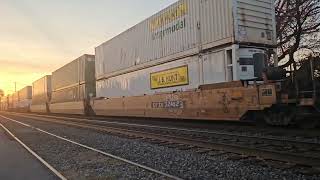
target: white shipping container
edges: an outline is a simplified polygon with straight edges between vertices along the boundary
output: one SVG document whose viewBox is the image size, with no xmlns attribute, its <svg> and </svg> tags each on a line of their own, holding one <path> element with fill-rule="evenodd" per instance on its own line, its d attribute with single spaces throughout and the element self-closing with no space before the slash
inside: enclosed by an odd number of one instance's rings
<svg viewBox="0 0 320 180">
<path fill-rule="evenodd" d="M 18 91 L 18 95 L 19 97 L 15 108 L 19 109 L 19 110 L 23 109 L 28 110 L 32 102 L 32 86 L 26 86 L 26 87 Z"/>
<path fill-rule="evenodd" d="M 110 98 L 114 97 L 131 96 L 138 96 L 146 94 L 153 94 L 162 92 L 183 91 L 197 89 L 200 85 L 224 82 L 233 80 L 233 69 L 228 66 L 233 61 L 227 55 L 231 47 L 227 47 L 212 51 L 207 53 L 202 56 L 198 56 L 198 55 L 167 63 L 161 65 L 155 66 L 140 70 L 105 79 L 97 82 L 97 97 L 105 97 Z M 188 82 L 186 84 L 178 86 L 173 86 L 155 89 L 151 88 L 151 74 L 156 73 L 169 71 L 175 68 L 183 67 L 186 66 L 188 70 L 187 75 Z"/>
<path fill-rule="evenodd" d="M 12 95 L 7 95 L 8 109 L 12 108 L 12 103 L 13 105 L 12 99 Z"/>
<path fill-rule="evenodd" d="M 96 88 L 95 69 L 95 56 L 91 55 L 85 54 L 75 60 L 64 66 L 52 73 L 52 84 L 51 103 L 59 103 L 66 102 L 81 101 L 90 97 L 95 97 L 96 93 L 95 86 Z"/>
<path fill-rule="evenodd" d="M 197 54 L 206 49 L 228 44 L 260 44 L 264 46 L 268 45 L 273 46 L 276 42 L 274 7 L 274 0 L 181 0 L 167 8 L 99 46 L 95 49 L 96 53 L 96 78 L 99 80 L 149 67 L 166 62 Z"/>
<path fill-rule="evenodd" d="M 200 79 L 199 72 L 199 59 L 197 55 L 193 57 L 189 57 L 175 62 L 168 63 L 161 65 L 129 73 L 107 79 L 97 82 L 97 97 L 106 97 L 110 98 L 113 97 L 132 96 L 136 96 L 146 94 L 151 94 L 159 92 L 169 91 L 173 91 L 191 89 L 195 89 L 198 87 Z M 189 84 L 184 86 L 164 88 L 162 89 L 154 89 L 154 90 L 150 88 L 150 73 L 157 72 L 183 66 L 184 65 L 188 65 L 188 71 L 190 79 L 189 80 Z"/>
<path fill-rule="evenodd" d="M 18 92 L 14 92 L 16 93 L 12 94 L 11 99 L 12 97 L 12 104 L 11 108 L 16 109 L 18 107 L 19 99 L 19 93 Z"/>
<path fill-rule="evenodd" d="M 97 81 L 97 97 L 104 97 L 109 98 L 127 96 L 140 96 L 146 94 L 152 94 L 165 92 L 184 91 L 196 89 L 202 85 L 236 81 L 242 79 L 256 79 L 261 78 L 263 68 L 263 64 L 266 60 L 264 50 L 252 48 L 242 48 L 236 45 L 217 48 L 200 54 L 174 61 L 165 63 L 159 65 L 146 68 Z M 251 64 L 255 61 L 257 65 Z"/>
<path fill-rule="evenodd" d="M 2 111 L 7 111 L 8 109 L 8 102 L 6 100 L 2 105 Z"/>
<path fill-rule="evenodd" d="M 52 90 L 51 85 L 51 75 L 48 75 L 41 78 L 34 82 L 33 81 L 32 88 L 32 101 L 33 105 L 38 104 L 44 104 L 49 101 L 50 101 L 51 94 Z"/>
<path fill-rule="evenodd" d="M 32 100 L 30 99 L 23 99 L 25 100 L 20 100 L 17 105 L 17 108 L 25 109 L 30 108 L 31 104 L 32 104 Z"/>
<path fill-rule="evenodd" d="M 89 81 L 94 81 L 94 76 L 93 74 L 93 78 L 87 76 L 91 76 L 91 72 L 94 72 L 94 66 L 91 64 L 94 64 L 94 59 L 95 61 L 94 55 L 90 55 L 86 54 L 82 56 L 65 65 L 52 73 L 52 89 L 53 91 L 60 90 L 71 87 L 80 85 L 81 84 L 86 83 Z"/>
<path fill-rule="evenodd" d="M 1 110 L 0 108 L 1 111 L 6 111 L 8 107 L 8 96 L 4 96 L 6 97 L 2 97 L 1 100 L 1 108 L 0 106 Z"/>
<path fill-rule="evenodd" d="M 70 86 L 78 85 L 79 83 L 79 59 L 76 59 L 60 68 L 52 73 L 52 90 L 54 91 L 58 89 L 63 88 Z"/>
<path fill-rule="evenodd" d="M 19 97 L 19 101 L 28 100 L 32 99 L 32 86 L 26 86 L 26 87 L 18 91 Z"/>
</svg>

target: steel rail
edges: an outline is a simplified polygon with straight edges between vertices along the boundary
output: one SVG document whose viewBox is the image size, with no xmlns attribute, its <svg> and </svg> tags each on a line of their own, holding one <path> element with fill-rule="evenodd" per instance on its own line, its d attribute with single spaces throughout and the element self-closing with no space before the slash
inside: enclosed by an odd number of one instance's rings
<svg viewBox="0 0 320 180">
<path fill-rule="evenodd" d="M 109 133 L 117 135 L 125 135 L 131 137 L 141 138 L 148 139 L 157 140 L 161 142 L 168 142 L 172 143 L 198 147 L 208 149 L 224 151 L 239 154 L 258 157 L 264 159 L 269 159 L 278 161 L 287 162 L 319 168 L 320 166 L 320 157 L 313 156 L 309 156 L 298 154 L 279 151 L 262 149 L 260 148 L 251 147 L 232 144 L 228 144 L 224 143 L 203 141 L 202 139 L 190 138 L 181 137 L 169 135 L 153 133 L 137 131 L 138 130 L 132 130 L 110 127 L 102 127 L 98 125 L 91 125 L 83 123 L 75 122 L 70 122 L 62 120 L 55 120 L 37 117 L 32 117 L 32 119 L 48 122 L 66 125 L 76 127 L 87 129 L 91 129 L 102 132 Z"/>
<path fill-rule="evenodd" d="M 301 141 L 284 138 L 280 138 L 264 137 L 259 136 L 245 135 L 233 133 L 227 133 L 215 131 L 195 130 L 192 129 L 180 128 L 161 126 L 150 125 L 138 124 L 131 123 L 115 122 L 96 120 L 85 119 L 81 119 L 66 117 L 62 117 L 43 115 L 37 115 L 21 113 L 10 113 L 20 116 L 33 118 L 34 116 L 55 119 L 60 119 L 64 121 L 71 120 L 69 121 L 78 122 L 82 122 L 90 124 L 97 123 L 103 125 L 119 125 L 128 127 L 129 126 L 133 127 L 150 128 L 154 128 L 158 130 L 160 129 L 167 130 L 186 132 L 193 133 L 198 133 L 222 136 L 227 137 L 225 136 L 240 138 L 248 140 L 255 140 L 260 139 L 258 140 L 263 141 L 269 143 L 273 143 L 278 142 L 276 143 L 282 144 L 289 143 L 296 146 L 306 146 L 304 145 L 313 146 L 320 146 L 320 143 L 311 142 L 305 141 Z"/>
<path fill-rule="evenodd" d="M 68 179 L 64 176 L 57 170 L 47 162 L 40 156 L 24 143 L 15 135 L 7 128 L 1 123 L 0 122 L 0 126 L 14 139 L 24 148 L 39 161 L 56 176 L 60 179 L 62 180 L 66 180 Z"/>
<path fill-rule="evenodd" d="M 98 153 L 118 160 L 126 163 L 143 169 L 153 173 L 158 174 L 167 178 L 173 179 L 176 180 L 182 180 L 182 178 L 177 177 L 161 171 L 140 164 L 112 154 L 105 152 L 89 146 L 73 141 L 64 137 L 59 136 L 55 134 L 49 132 L 36 127 L 25 123 L 23 123 L 18 120 L 17 120 L 0 115 L 0 117 L 19 124 L 29 128 L 34 129 L 45 134 L 49 135 L 64 141 L 77 145 L 86 149 L 91 150 Z"/>
</svg>

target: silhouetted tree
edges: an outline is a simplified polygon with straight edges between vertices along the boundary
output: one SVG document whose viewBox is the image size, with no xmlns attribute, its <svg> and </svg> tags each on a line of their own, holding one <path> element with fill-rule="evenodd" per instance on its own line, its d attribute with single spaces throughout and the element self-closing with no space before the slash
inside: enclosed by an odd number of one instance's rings
<svg viewBox="0 0 320 180">
<path fill-rule="evenodd" d="M 297 66 L 295 58 L 295 54 L 297 51 L 307 49 L 312 51 L 316 51 L 320 49 L 320 0 L 276 0 L 276 7 L 277 35 L 278 45 L 277 43 L 278 51 L 278 58 L 280 62 L 285 59 L 289 61 L 281 66 L 283 67 L 287 67 L 293 64 L 295 71 L 297 68 Z"/>
</svg>

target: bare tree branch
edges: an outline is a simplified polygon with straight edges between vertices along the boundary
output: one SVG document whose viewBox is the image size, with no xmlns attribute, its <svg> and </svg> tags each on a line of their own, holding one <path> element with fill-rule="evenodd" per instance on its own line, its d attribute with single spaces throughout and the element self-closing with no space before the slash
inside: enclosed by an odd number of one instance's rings
<svg viewBox="0 0 320 180">
<path fill-rule="evenodd" d="M 276 25 L 278 37 L 278 44 L 277 42 L 278 50 L 278 60 L 288 60 L 282 67 L 287 67 L 293 64 L 295 67 L 297 59 L 295 61 L 295 53 L 301 49 L 319 50 L 320 46 L 319 38 L 320 36 L 320 0 L 276 0 L 275 4 L 276 6 L 276 17 L 277 25 Z"/>
</svg>

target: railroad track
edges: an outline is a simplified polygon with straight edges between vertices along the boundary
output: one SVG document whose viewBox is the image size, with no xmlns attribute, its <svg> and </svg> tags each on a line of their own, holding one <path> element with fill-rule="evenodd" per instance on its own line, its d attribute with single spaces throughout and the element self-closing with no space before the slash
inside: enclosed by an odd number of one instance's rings
<svg viewBox="0 0 320 180">
<path fill-rule="evenodd" d="M 244 135 L 249 136 L 260 136 L 272 138 L 280 138 L 284 137 L 288 140 L 299 140 L 313 142 L 320 142 L 320 134 L 319 129 L 302 129 L 294 127 L 289 128 L 275 127 L 258 127 L 255 125 L 249 123 L 227 122 L 221 122 L 215 123 L 216 121 L 207 122 L 197 123 L 200 121 L 170 121 L 170 126 L 167 125 L 168 121 L 165 120 L 145 119 L 118 117 L 83 116 L 77 115 L 50 114 L 28 113 L 27 115 L 30 115 L 42 117 L 53 117 L 57 119 L 64 119 L 80 121 L 82 120 L 104 125 L 106 124 L 110 125 L 114 124 L 118 126 L 120 125 L 141 127 L 145 126 L 149 128 L 152 127 L 160 129 L 166 129 L 179 130 L 199 132 L 221 134 L 227 133 L 228 134 Z"/>
<path fill-rule="evenodd" d="M 137 167 L 155 174 L 159 175 L 165 179 L 168 179 L 181 180 L 183 179 L 173 175 L 172 175 L 141 164 L 137 163 L 121 157 L 111 154 L 83 144 L 74 141 L 49 132 L 36 127 L 19 121 L 5 116 L 0 115 L 0 117 L 13 122 L 21 125 L 27 128 L 31 128 L 32 129 L 40 132 L 47 135 L 54 137 L 58 139 L 83 148 L 103 155 L 117 160 L 128 164 L 132 166 L 136 166 Z M 41 157 L 37 154 L 29 147 L 16 137 L 16 135 L 7 128 L 1 123 L 0 122 L 0 127 L 2 128 L 8 133 L 17 141 L 28 151 L 51 170 L 59 179 L 63 180 L 67 180 L 67 178 L 63 176 L 61 172 L 59 172 L 55 169 Z"/>
<path fill-rule="evenodd" d="M 240 155 L 240 158 L 255 157 L 268 160 L 280 161 L 284 163 L 288 163 L 292 166 L 301 165 L 315 169 L 319 169 L 320 165 L 320 144 L 316 143 L 283 139 L 241 135 L 232 133 L 225 133 L 209 131 L 203 131 L 166 127 L 142 125 L 126 123 L 98 121 L 72 118 L 56 117 L 41 115 L 15 114 L 14 115 L 22 117 L 27 117 L 36 120 L 66 125 L 80 128 L 91 129 L 102 132 L 127 138 L 134 138 L 141 139 L 162 145 L 165 145 L 182 149 L 186 149 L 197 148 L 199 153 L 217 154 L 217 151 L 223 153 L 232 153 Z"/>
</svg>

